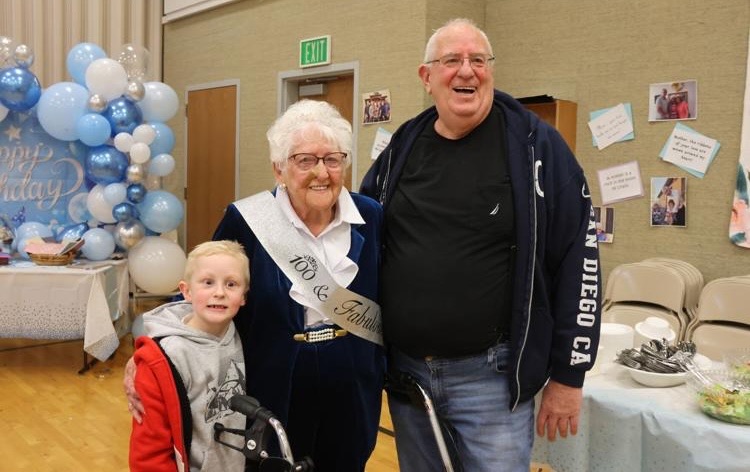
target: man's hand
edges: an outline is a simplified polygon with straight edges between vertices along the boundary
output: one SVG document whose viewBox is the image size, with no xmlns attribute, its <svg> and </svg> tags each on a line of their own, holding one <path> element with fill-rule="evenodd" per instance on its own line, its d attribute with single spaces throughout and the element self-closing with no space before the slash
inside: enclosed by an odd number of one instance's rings
<svg viewBox="0 0 750 472">
<path fill-rule="evenodd" d="M 124 390 L 128 401 L 128 410 L 133 417 L 139 424 L 142 423 L 142 416 L 145 412 L 139 396 L 135 388 L 135 381 L 136 365 L 132 356 L 127 362 L 125 367 L 123 383 Z"/>
<path fill-rule="evenodd" d="M 536 422 L 536 431 L 540 437 L 546 434 L 549 441 L 555 441 L 557 432 L 564 438 L 567 437 L 569 428 L 573 435 L 577 434 L 578 423 L 582 401 L 582 389 L 567 386 L 551 379 L 543 390 L 541 403 Z"/>
</svg>

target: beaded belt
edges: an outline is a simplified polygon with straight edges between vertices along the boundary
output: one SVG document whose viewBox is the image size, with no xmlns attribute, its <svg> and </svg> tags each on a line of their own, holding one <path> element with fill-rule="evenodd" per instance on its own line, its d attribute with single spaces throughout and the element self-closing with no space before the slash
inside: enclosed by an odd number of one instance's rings
<svg viewBox="0 0 750 472">
<path fill-rule="evenodd" d="M 349 333 L 343 329 L 325 328 L 320 330 L 310 331 L 303 333 L 294 334 L 293 338 L 295 341 L 313 343 L 321 342 L 335 339 L 336 338 L 343 337 Z"/>
</svg>

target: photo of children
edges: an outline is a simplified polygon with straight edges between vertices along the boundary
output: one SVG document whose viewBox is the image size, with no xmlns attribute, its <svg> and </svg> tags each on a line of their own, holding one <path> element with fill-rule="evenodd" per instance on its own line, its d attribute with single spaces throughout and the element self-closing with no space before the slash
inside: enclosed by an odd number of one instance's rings
<svg viewBox="0 0 750 472">
<path fill-rule="evenodd" d="M 649 87 L 649 121 L 680 120 L 688 120 L 697 118 L 697 81 L 693 80 L 687 81 L 678 81 L 672 82 L 651 84 Z"/>
<path fill-rule="evenodd" d="M 381 90 L 374 92 L 363 94 L 362 98 L 363 100 L 362 108 L 363 112 L 362 124 L 382 123 L 391 121 L 391 102 L 389 90 Z"/>
<path fill-rule="evenodd" d="M 651 179 L 651 226 L 671 226 L 686 227 L 686 177 L 655 177 Z"/>
</svg>

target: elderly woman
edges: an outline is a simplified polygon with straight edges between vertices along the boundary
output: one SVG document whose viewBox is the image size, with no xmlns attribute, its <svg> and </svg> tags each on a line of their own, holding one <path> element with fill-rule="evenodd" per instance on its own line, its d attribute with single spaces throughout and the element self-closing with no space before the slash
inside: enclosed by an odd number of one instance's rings
<svg viewBox="0 0 750 472">
<path fill-rule="evenodd" d="M 382 209 L 375 200 L 347 191 L 343 186 L 345 170 L 350 163 L 352 140 L 350 125 L 329 103 L 305 100 L 293 104 L 267 131 L 271 161 L 277 185 L 273 195 L 267 191 L 230 204 L 213 237 L 241 242 L 251 262 L 251 286 L 247 301 L 234 320 L 242 340 L 245 357 L 247 392 L 279 417 L 286 430 L 295 460 L 309 455 L 319 471 L 363 471 L 376 442 L 384 374 L 384 362 L 377 302 Z"/>
</svg>

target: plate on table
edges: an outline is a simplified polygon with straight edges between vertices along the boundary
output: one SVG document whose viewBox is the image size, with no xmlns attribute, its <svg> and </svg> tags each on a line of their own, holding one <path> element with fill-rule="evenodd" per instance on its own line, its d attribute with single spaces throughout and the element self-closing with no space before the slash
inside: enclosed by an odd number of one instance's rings
<svg viewBox="0 0 750 472">
<path fill-rule="evenodd" d="M 623 365 L 624 368 L 628 370 L 633 380 L 643 385 L 650 387 L 670 387 L 680 385 L 686 382 L 688 372 L 668 373 L 662 373 L 650 372 L 636 369 Z"/>
</svg>

